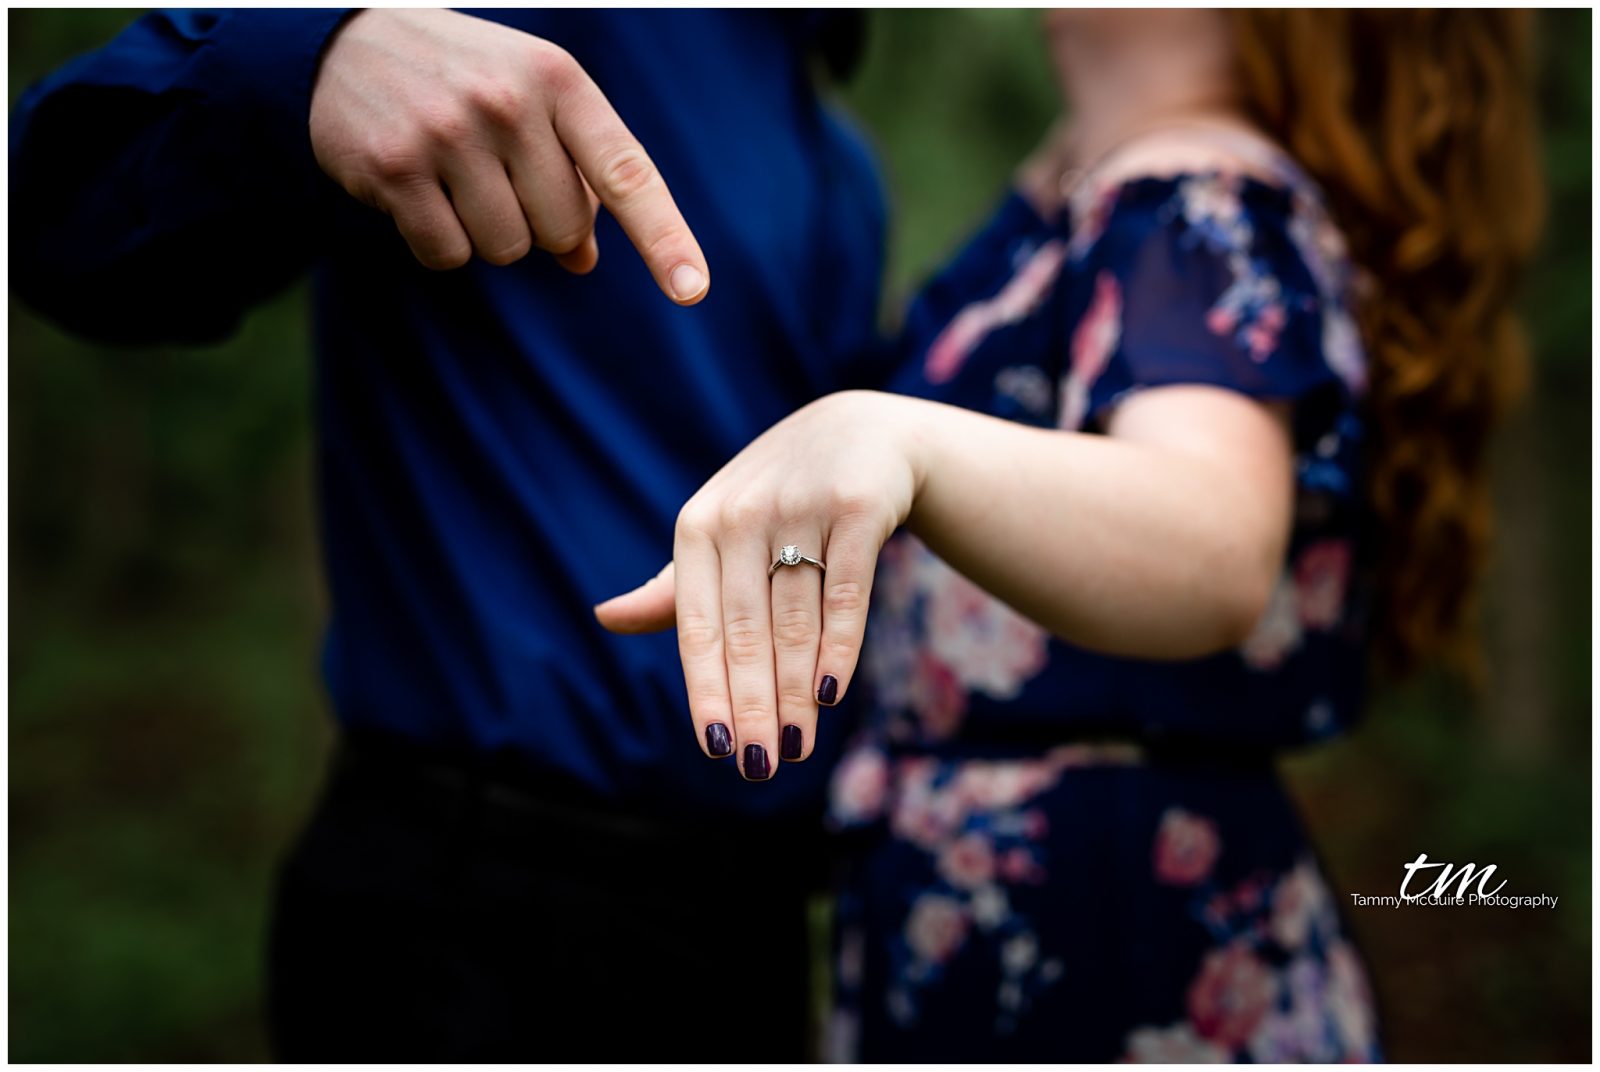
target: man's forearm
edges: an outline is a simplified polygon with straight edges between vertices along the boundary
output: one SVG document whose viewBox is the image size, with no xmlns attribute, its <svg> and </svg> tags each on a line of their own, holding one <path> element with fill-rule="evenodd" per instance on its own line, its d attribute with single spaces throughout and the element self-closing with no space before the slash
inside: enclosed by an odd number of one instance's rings
<svg viewBox="0 0 1600 1072">
<path fill-rule="evenodd" d="M 10 149 L 13 286 L 24 300 L 70 328 L 108 341 L 209 340 L 227 334 L 248 306 L 289 281 L 311 261 L 310 237 L 320 230 L 310 208 L 327 184 L 312 158 L 306 126 L 310 86 L 323 42 L 345 15 L 339 11 L 156 12 L 143 17 L 103 48 L 67 65 L 24 93 L 13 115 Z"/>
</svg>

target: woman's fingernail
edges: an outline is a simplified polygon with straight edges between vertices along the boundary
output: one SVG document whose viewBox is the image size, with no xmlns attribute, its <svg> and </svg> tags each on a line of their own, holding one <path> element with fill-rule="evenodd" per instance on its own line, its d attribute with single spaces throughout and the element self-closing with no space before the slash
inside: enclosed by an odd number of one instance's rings
<svg viewBox="0 0 1600 1072">
<path fill-rule="evenodd" d="M 744 753 L 744 760 L 743 773 L 746 779 L 753 780 L 766 780 L 770 775 L 770 763 L 765 749 L 759 744 L 751 744 L 746 746 Z"/>
<path fill-rule="evenodd" d="M 704 274 L 692 264 L 682 263 L 672 270 L 669 277 L 669 284 L 676 300 L 682 302 L 698 296 L 706 289 L 707 284 Z"/>
<path fill-rule="evenodd" d="M 781 757 L 786 760 L 800 760 L 803 749 L 803 734 L 801 728 L 796 725 L 789 725 L 784 727 L 782 734 L 781 747 Z"/>
<path fill-rule="evenodd" d="M 734 748 L 732 739 L 728 727 L 720 723 L 712 723 L 705 728 L 705 739 L 708 753 L 713 757 L 724 757 L 732 754 Z"/>
<path fill-rule="evenodd" d="M 818 703 L 825 705 L 832 705 L 837 701 L 838 681 L 833 675 L 825 675 L 822 679 L 817 694 Z"/>
</svg>

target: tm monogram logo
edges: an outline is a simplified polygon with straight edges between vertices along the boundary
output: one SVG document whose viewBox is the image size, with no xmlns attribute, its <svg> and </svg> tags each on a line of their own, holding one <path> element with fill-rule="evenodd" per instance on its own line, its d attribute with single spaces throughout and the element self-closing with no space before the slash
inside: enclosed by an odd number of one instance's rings
<svg viewBox="0 0 1600 1072">
<path fill-rule="evenodd" d="M 1503 880 L 1489 888 L 1498 868 L 1492 864 L 1482 867 L 1470 862 L 1461 866 L 1440 862 L 1430 862 L 1423 852 L 1412 862 L 1405 864 L 1398 895 L 1376 895 L 1350 894 L 1352 904 L 1359 907 L 1376 906 L 1399 908 L 1413 906 L 1442 907 L 1556 907 L 1560 897 L 1548 894 L 1524 895 L 1505 895 L 1501 893 L 1507 883 Z"/>
<path fill-rule="evenodd" d="M 1399 897 L 1407 901 L 1414 901 L 1420 898 L 1444 898 L 1452 896 L 1449 887 L 1454 880 L 1457 884 L 1453 896 L 1459 899 L 1466 898 L 1475 874 L 1478 882 L 1475 896 L 1482 898 L 1493 897 L 1507 884 L 1503 881 L 1492 889 L 1485 889 L 1486 885 L 1496 870 L 1496 865 L 1489 864 L 1479 872 L 1475 863 L 1469 862 L 1458 870 L 1453 870 L 1453 865 L 1445 863 L 1429 863 L 1426 853 L 1421 853 L 1414 862 L 1405 865 L 1405 876 L 1401 882 Z M 1431 885 L 1417 892 L 1408 892 L 1409 885 L 1418 872 L 1430 870 L 1435 868 L 1442 869 Z"/>
</svg>

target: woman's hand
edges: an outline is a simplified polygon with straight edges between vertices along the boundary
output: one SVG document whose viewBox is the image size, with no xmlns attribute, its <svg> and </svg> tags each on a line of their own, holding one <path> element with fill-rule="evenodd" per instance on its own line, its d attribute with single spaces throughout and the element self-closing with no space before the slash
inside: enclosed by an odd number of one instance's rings
<svg viewBox="0 0 1600 1072">
<path fill-rule="evenodd" d="M 814 742 L 818 704 L 832 706 L 845 694 L 858 662 L 877 556 L 884 542 L 908 516 L 921 478 L 915 458 L 918 439 L 912 399 L 856 390 L 830 395 L 801 409 L 757 438 L 708 481 L 680 511 L 671 565 L 642 587 L 598 605 L 595 613 L 605 628 L 626 633 L 666 629 L 676 624 L 695 732 L 708 756 L 737 755 L 746 780 L 770 778 L 776 755 L 788 761 L 807 758 Z M 782 566 L 768 579 L 768 571 L 786 545 L 826 564 L 826 574 L 810 565 Z"/>
<path fill-rule="evenodd" d="M 770 776 L 774 750 L 785 759 L 803 759 L 812 749 L 817 703 L 836 703 L 856 670 L 878 551 L 902 523 L 953 569 L 1067 643 L 1119 657 L 1191 660 L 1238 646 L 1264 613 L 1282 571 L 1292 521 L 1294 476 L 1288 407 L 1201 384 L 1141 389 L 1117 404 L 1103 436 L 1036 427 L 926 400 L 868 392 L 842 392 L 809 405 L 766 432 L 717 473 L 684 507 L 677 524 L 673 565 L 638 589 L 595 608 L 602 625 L 621 633 L 677 627 L 690 704 L 701 745 L 712 757 L 739 753 L 741 770 L 752 781 Z M 827 564 L 825 579 L 810 565 L 783 567 L 768 581 L 766 572 L 786 544 Z"/>
</svg>

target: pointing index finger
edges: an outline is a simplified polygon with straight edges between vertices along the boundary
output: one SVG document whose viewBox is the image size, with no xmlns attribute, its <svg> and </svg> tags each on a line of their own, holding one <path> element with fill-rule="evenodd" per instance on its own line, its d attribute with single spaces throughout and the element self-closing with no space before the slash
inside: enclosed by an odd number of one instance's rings
<svg viewBox="0 0 1600 1072">
<path fill-rule="evenodd" d="M 661 290 L 681 305 L 697 304 L 709 289 L 709 272 L 702 252 L 653 162 L 591 79 L 584 74 L 557 98 L 552 114 L 555 130 L 578 169 L 600 200 L 615 217 L 644 260 Z"/>
</svg>

